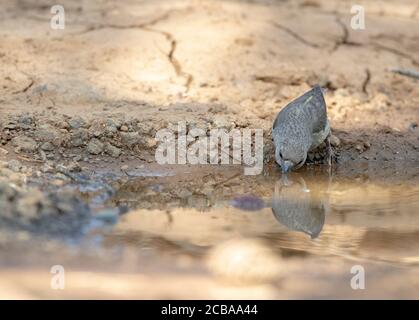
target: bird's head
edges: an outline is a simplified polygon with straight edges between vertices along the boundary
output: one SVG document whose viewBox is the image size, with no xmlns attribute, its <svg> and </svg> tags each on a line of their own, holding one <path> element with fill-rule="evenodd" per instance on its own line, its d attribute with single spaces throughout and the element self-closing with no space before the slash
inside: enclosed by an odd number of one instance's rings
<svg viewBox="0 0 419 320">
<path fill-rule="evenodd" d="M 305 147 L 300 144 L 288 143 L 284 143 L 276 148 L 275 152 L 275 156 L 276 162 L 281 166 L 283 174 L 293 170 L 295 170 L 301 167 L 305 163 L 307 155 L 307 151 Z"/>
</svg>

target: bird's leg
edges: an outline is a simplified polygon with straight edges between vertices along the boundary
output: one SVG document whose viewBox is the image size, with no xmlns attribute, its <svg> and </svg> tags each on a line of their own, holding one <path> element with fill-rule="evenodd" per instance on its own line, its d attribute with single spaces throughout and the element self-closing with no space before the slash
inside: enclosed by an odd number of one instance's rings
<svg viewBox="0 0 419 320">
<path fill-rule="evenodd" d="M 329 134 L 326 139 L 327 158 L 327 163 L 330 168 L 332 165 L 332 160 L 336 161 L 336 155 L 331 144 L 330 140 L 331 134 Z"/>
</svg>

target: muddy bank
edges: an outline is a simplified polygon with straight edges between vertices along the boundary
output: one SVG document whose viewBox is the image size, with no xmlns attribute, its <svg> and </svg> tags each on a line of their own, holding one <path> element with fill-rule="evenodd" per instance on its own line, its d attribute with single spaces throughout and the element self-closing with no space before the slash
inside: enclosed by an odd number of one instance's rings
<svg viewBox="0 0 419 320">
<path fill-rule="evenodd" d="M 404 0 L 398 7 L 386 0 L 379 8 L 372 2 L 366 1 L 368 27 L 364 30 L 350 29 L 350 5 L 344 2 L 330 3 L 323 1 L 306 2 L 234 1 L 203 1 L 199 4 L 186 0 L 137 3 L 127 0 L 117 4 L 110 1 L 63 1 L 68 14 L 66 28 L 60 31 L 49 29 L 50 15 L 46 4 L 7 1 L 2 10 L 0 59 L 1 73 L 0 133 L 3 159 L 13 159 L 17 150 L 37 160 L 65 160 L 111 162 L 126 160 L 153 161 L 156 131 L 176 125 L 179 120 L 186 120 L 189 128 L 259 128 L 264 130 L 266 160 L 272 155 L 270 129 L 277 112 L 290 101 L 317 83 L 327 89 L 326 100 L 331 125 L 341 152 L 340 161 L 381 162 L 419 159 L 418 105 L 419 101 L 418 80 L 387 71 L 395 67 L 413 69 L 418 67 L 417 14 L 413 1 Z M 294 16 L 298 16 L 307 23 L 297 24 Z M 196 41 L 205 33 L 205 43 Z M 314 155 L 311 160 L 318 161 L 322 157 Z"/>
<path fill-rule="evenodd" d="M 393 68 L 419 69 L 418 13 L 416 1 L 383 2 L 365 1 L 367 29 L 361 31 L 350 28 L 350 4 L 346 2 L 314 1 L 202 1 L 188 0 L 152 1 L 62 1 L 67 14 L 65 30 L 51 30 L 49 1 L 9 0 L 3 2 L 0 11 L 0 275 L 0 297 L 107 298 L 247 298 L 414 297 L 418 291 L 417 213 L 419 158 L 419 80 L 389 71 Z M 339 162 L 330 170 L 323 165 L 323 146 L 309 155 L 307 164 L 285 186 L 273 157 L 271 126 L 278 111 L 317 83 L 326 89 L 325 100 Z M 158 165 L 155 158 L 157 131 L 168 128 L 176 133 L 178 121 L 186 121 L 185 134 L 198 127 L 207 137 L 212 129 L 262 129 L 264 138 L 264 169 L 259 176 L 243 176 L 243 166 L 217 165 Z M 54 264 L 64 264 L 69 275 L 67 291 L 51 292 L 47 273 Z M 354 291 L 349 285 L 349 272 L 354 263 L 365 265 L 370 280 L 367 292 Z M 237 264 L 236 253 L 241 253 L 244 260 Z"/>
<path fill-rule="evenodd" d="M 157 145 L 163 142 L 155 137 L 159 130 L 168 130 L 174 133 L 175 137 L 183 134 L 188 135 L 193 129 L 200 129 L 204 135 L 209 136 L 212 129 L 222 129 L 228 133 L 232 130 L 255 129 L 263 129 L 264 143 L 264 164 L 273 163 L 273 146 L 271 136 L 271 123 L 267 121 L 261 122 L 262 128 L 254 127 L 249 123 L 239 125 L 231 116 L 222 119 L 214 118 L 210 121 L 201 119 L 195 122 L 169 122 L 162 117 L 159 121 L 150 121 L 138 118 L 126 119 L 124 115 L 104 117 L 88 120 L 82 117 L 56 116 L 22 114 L 4 117 L 0 123 L 0 141 L 2 145 L 1 154 L 2 159 L 18 159 L 34 164 L 51 162 L 58 163 L 63 161 L 67 162 L 90 164 L 123 162 L 129 160 L 148 163 L 156 162 L 155 155 Z M 374 161 L 372 162 L 417 161 L 418 145 L 415 133 L 416 127 L 412 126 L 407 133 L 403 134 L 388 127 L 380 129 L 375 138 L 361 133 L 333 129 L 332 143 L 337 153 L 339 163 Z M 325 154 L 323 145 L 308 155 L 308 163 L 322 163 Z M 190 147 L 200 137 L 196 138 L 188 143 Z M 182 127 L 179 123 L 185 125 L 185 132 L 179 132 Z"/>
</svg>

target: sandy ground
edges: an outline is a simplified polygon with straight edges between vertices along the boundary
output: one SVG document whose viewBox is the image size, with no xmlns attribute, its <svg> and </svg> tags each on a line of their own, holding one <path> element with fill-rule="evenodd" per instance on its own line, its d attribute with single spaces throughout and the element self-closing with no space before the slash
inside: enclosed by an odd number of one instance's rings
<svg viewBox="0 0 419 320">
<path fill-rule="evenodd" d="M 156 130 L 183 119 L 193 124 L 199 123 L 241 128 L 263 128 L 268 138 L 272 122 L 278 111 L 288 102 L 318 83 L 328 89 L 326 97 L 332 129 L 341 140 L 341 160 L 386 161 L 418 159 L 418 133 L 416 129 L 419 113 L 418 80 L 389 72 L 389 68 L 419 68 L 419 25 L 416 1 L 384 2 L 363 1 L 366 11 L 366 30 L 350 29 L 350 1 L 127 1 L 64 1 L 66 24 L 65 30 L 51 30 L 49 22 L 50 17 L 48 1 L 2 1 L 0 16 L 0 73 L 0 110 L 3 121 L 2 142 L 9 151 L 10 140 L 19 133 L 8 131 L 4 118 L 28 112 L 39 119 L 37 126 L 47 121 L 57 127 L 63 116 L 79 115 L 88 120 L 122 116 L 123 122 L 136 121 L 139 128 L 128 128 L 152 139 Z"/>
<path fill-rule="evenodd" d="M 19 212 L 26 220 L 28 208 L 45 207 L 53 211 L 65 209 L 71 211 L 80 204 L 78 199 L 49 197 L 26 188 L 28 180 L 47 191 L 76 181 L 75 174 L 116 173 L 125 178 L 116 189 L 119 202 L 136 198 L 138 211 L 125 217 L 121 226 L 129 243 L 131 235 L 158 234 L 150 242 L 157 253 L 169 251 L 173 243 L 185 251 L 218 245 L 203 231 L 214 232 L 216 240 L 223 234 L 223 217 L 208 224 L 208 217 L 196 213 L 194 204 L 209 200 L 206 192 L 215 190 L 225 196 L 257 190 L 260 196 L 271 195 L 271 184 L 265 189 L 257 186 L 261 174 L 250 183 L 225 180 L 229 175 L 188 167 L 182 171 L 206 173 L 201 179 L 157 178 L 169 191 L 157 193 L 148 189 L 151 180 L 129 181 L 130 174 L 176 173 L 177 168 L 158 168 L 154 158 L 156 131 L 186 119 L 189 128 L 263 128 L 265 136 L 265 160 L 273 158 L 270 134 L 272 122 L 280 109 L 316 84 L 327 89 L 325 97 L 339 161 L 336 172 L 350 181 L 363 182 L 386 180 L 403 186 L 417 183 L 419 151 L 419 80 L 391 72 L 391 68 L 419 70 L 419 7 L 417 1 L 359 1 L 366 8 L 366 30 L 353 30 L 350 26 L 351 1 L 306 0 L 302 1 L 166 0 L 91 0 L 64 0 L 66 26 L 64 30 L 51 30 L 50 1 L 3 0 L 0 6 L 0 191 L 1 214 Z M 348 221 L 330 220 L 319 252 L 307 239 L 295 236 L 296 247 L 287 247 L 291 233 L 282 233 L 278 247 L 304 252 L 296 255 L 317 254 L 326 247 L 330 255 L 304 260 L 278 260 L 278 252 L 265 254 L 253 265 L 277 266 L 283 264 L 288 271 L 259 285 L 239 287 L 219 281 L 214 270 L 181 255 L 140 255 L 141 262 L 150 258 L 154 265 L 167 266 L 176 260 L 174 269 L 141 273 L 129 268 L 117 274 L 105 268 L 90 273 L 76 264 L 69 275 L 68 289 L 62 293 L 50 290 L 48 268 L 34 264 L 27 269 L 1 268 L 0 297 L 27 298 L 103 297 L 108 298 L 241 298 L 322 298 L 332 291 L 335 297 L 355 298 L 374 297 L 408 298 L 417 295 L 417 253 L 409 245 L 416 241 L 415 214 L 400 205 L 401 216 L 390 216 L 377 224 L 376 216 L 349 216 Z M 345 202 L 352 191 L 352 200 L 367 195 L 373 209 L 387 210 L 402 195 L 412 200 L 418 192 L 375 187 L 371 189 L 343 189 L 335 195 L 334 204 L 343 214 L 354 202 Z M 370 257 L 366 265 L 374 271 L 371 290 L 366 294 L 348 288 L 348 271 L 356 259 Z M 167 232 L 167 207 L 175 207 L 194 196 L 187 215 L 178 215 L 171 234 Z M 264 215 L 255 223 L 262 233 L 275 224 Z M 13 250 L 0 232 L 0 255 Z M 361 245 L 348 254 L 348 236 Z M 189 238 L 187 233 L 193 222 L 201 227 Z M 12 201 L 1 196 L 13 191 L 16 184 L 18 188 Z M 391 265 L 402 260 L 412 269 Z M 316 272 L 328 266 L 330 273 L 326 276 Z M 389 242 L 388 251 L 380 245 L 382 238 Z M 354 224 L 354 229 L 341 228 L 340 224 Z M 128 265 L 133 263 L 131 251 L 127 253 Z M 366 222 L 372 224 L 372 231 L 363 229 Z M 327 241 L 340 243 L 339 251 Z M 109 242 L 118 244 L 117 227 L 116 236 Z M 150 208 L 159 214 L 150 218 Z M 154 285 L 165 282 L 164 290 Z M 397 276 L 403 268 L 403 282 Z M 365 257 L 357 251 L 365 247 Z M 251 218 L 237 221 L 246 224 Z M 248 236 L 261 237 L 252 231 Z M 191 246 L 183 247 L 186 238 Z M 195 193 L 205 195 L 196 200 Z M 390 263 L 382 266 L 380 259 Z M 178 291 L 180 285 L 188 290 Z"/>
</svg>

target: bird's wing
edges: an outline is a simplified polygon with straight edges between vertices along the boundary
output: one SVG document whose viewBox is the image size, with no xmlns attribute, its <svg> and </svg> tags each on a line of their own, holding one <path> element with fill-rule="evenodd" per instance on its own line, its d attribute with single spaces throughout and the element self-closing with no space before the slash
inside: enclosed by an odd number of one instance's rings
<svg viewBox="0 0 419 320">
<path fill-rule="evenodd" d="M 281 112 L 279 112 L 275 119 L 274 123 L 273 124 L 273 129 L 276 129 L 280 120 L 280 118 Z"/>
<path fill-rule="evenodd" d="M 326 118 L 326 123 L 323 129 L 320 130 L 316 132 L 316 131 L 312 133 L 312 144 L 310 148 L 310 150 L 312 150 L 318 147 L 327 137 L 330 133 L 330 127 L 329 123 Z"/>
<path fill-rule="evenodd" d="M 325 139 L 330 129 L 328 129 L 327 113 L 326 106 L 322 90 L 317 84 L 315 87 L 301 96 L 287 104 L 278 114 L 273 124 L 273 128 L 274 130 L 289 123 L 293 122 L 293 120 L 298 119 L 310 126 L 313 134 L 319 135 L 319 139 L 322 138 L 321 142 Z"/>
<path fill-rule="evenodd" d="M 327 109 L 322 90 L 321 90 L 320 86 L 316 86 L 310 91 L 312 98 L 307 105 L 308 111 L 313 122 L 313 133 L 319 133 L 326 130 L 327 131 L 328 124 L 327 115 Z"/>
</svg>

